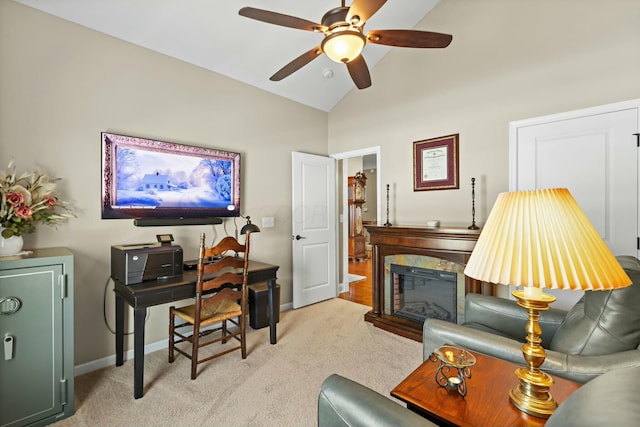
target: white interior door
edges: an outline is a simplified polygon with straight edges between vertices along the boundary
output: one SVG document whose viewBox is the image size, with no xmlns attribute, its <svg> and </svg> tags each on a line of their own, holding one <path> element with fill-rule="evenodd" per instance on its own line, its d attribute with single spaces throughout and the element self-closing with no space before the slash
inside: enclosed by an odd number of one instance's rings
<svg viewBox="0 0 640 427">
<path fill-rule="evenodd" d="M 337 296 L 337 263 L 336 244 L 337 238 L 336 179 L 335 160 L 331 158 L 296 152 L 292 152 L 292 241 L 293 309 L 298 308 Z"/>
<path fill-rule="evenodd" d="M 567 187 L 614 255 L 629 255 L 638 256 L 638 151 L 636 134 L 639 127 L 639 103 L 623 103 L 511 123 L 510 148 L 510 187 L 511 191 L 561 187 Z M 552 292 L 558 299 L 555 307 L 568 308 L 581 296 L 582 292 Z"/>
</svg>

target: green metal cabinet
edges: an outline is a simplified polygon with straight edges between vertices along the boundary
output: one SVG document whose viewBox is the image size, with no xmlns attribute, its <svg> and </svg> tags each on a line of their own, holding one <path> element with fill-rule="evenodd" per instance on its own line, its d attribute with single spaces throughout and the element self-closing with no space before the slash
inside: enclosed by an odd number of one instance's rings
<svg viewBox="0 0 640 427">
<path fill-rule="evenodd" d="M 0 427 L 10 427 L 47 425 L 74 414 L 74 344 L 73 321 L 74 308 L 73 297 L 73 254 L 66 248 L 35 249 L 30 256 L 0 258 L 0 338 L 2 342 L 0 349 Z"/>
</svg>

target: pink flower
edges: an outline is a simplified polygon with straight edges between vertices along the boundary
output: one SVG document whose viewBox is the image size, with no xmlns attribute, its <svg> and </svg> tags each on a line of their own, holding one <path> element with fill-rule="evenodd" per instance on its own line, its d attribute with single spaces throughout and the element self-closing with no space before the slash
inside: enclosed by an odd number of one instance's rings
<svg viewBox="0 0 640 427">
<path fill-rule="evenodd" d="M 20 193 L 16 192 L 12 193 L 10 193 L 6 195 L 6 199 L 9 204 L 14 207 L 16 207 L 24 203 L 24 195 Z"/>
<path fill-rule="evenodd" d="M 5 226 L 2 233 L 5 238 L 34 232 L 37 223 L 49 226 L 56 225 L 76 215 L 66 206 L 67 203 L 57 198 L 55 190 L 56 186 L 53 180 L 46 175 L 39 172 L 16 174 L 14 164 L 10 162 L 8 168 L 8 172 L 0 171 L 0 223 Z"/>
<path fill-rule="evenodd" d="M 15 216 L 19 218 L 28 219 L 32 218 L 32 213 L 31 208 L 25 205 L 18 207 L 15 211 Z"/>
</svg>

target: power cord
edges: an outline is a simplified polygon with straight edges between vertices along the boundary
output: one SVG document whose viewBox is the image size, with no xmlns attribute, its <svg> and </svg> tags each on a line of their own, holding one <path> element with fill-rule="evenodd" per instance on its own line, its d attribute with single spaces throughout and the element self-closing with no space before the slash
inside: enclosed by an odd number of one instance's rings
<svg viewBox="0 0 640 427">
<path fill-rule="evenodd" d="M 236 240 L 238 239 L 238 227 L 236 222 L 236 218 L 238 217 L 233 217 L 233 221 L 235 232 L 235 236 L 233 236 L 237 239 Z"/>
<path fill-rule="evenodd" d="M 215 224 L 212 224 L 211 227 L 212 229 L 212 233 L 211 246 L 213 246 L 218 235 Z M 227 233 L 226 230 L 226 225 L 223 220 L 223 227 L 225 234 Z"/>
<path fill-rule="evenodd" d="M 107 291 L 109 283 L 113 281 L 111 277 L 109 277 L 106 282 L 104 287 L 103 302 L 103 316 L 104 322 L 108 330 L 114 335 L 116 334 L 115 330 L 110 326 L 107 318 L 106 307 L 106 299 Z M 150 312 L 147 308 L 145 311 L 145 325 L 150 316 Z M 131 335 L 135 332 L 125 332 L 124 335 L 126 336 Z"/>
</svg>

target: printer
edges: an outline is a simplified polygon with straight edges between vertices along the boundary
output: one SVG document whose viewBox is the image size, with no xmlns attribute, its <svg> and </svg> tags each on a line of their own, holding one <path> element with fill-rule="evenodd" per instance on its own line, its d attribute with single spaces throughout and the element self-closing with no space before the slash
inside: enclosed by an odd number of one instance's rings
<svg viewBox="0 0 640 427">
<path fill-rule="evenodd" d="M 130 285 L 142 282 L 148 280 L 164 279 L 181 276 L 183 267 L 183 253 L 182 248 L 178 245 L 161 245 L 157 243 L 148 243 L 146 244 L 117 245 L 111 246 L 111 277 L 115 280 L 126 285 Z"/>
</svg>

